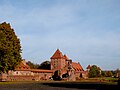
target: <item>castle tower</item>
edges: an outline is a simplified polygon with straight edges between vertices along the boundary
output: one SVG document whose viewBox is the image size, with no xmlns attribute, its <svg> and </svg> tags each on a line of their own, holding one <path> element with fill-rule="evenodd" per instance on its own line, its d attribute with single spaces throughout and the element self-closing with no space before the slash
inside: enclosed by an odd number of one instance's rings
<svg viewBox="0 0 120 90">
<path fill-rule="evenodd" d="M 65 67 L 66 62 L 64 57 L 62 53 L 62 51 L 61 53 L 59 49 L 56 50 L 56 51 L 50 59 L 51 59 L 51 69 L 54 70 L 60 70 Z"/>
</svg>

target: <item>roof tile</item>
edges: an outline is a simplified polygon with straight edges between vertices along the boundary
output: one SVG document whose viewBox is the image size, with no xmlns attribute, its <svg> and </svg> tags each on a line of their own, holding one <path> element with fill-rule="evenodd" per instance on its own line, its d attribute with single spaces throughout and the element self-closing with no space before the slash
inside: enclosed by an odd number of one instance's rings
<svg viewBox="0 0 120 90">
<path fill-rule="evenodd" d="M 58 48 L 51 58 L 52 59 L 59 59 L 63 58 L 62 51 L 61 53 L 59 49 Z"/>
<path fill-rule="evenodd" d="M 72 66 L 75 70 L 76 71 L 84 71 L 82 67 L 79 63 L 73 62 L 72 61 Z"/>
<path fill-rule="evenodd" d="M 63 59 L 69 60 L 69 59 L 66 55 L 62 56 L 65 58 Z"/>
<path fill-rule="evenodd" d="M 87 69 L 90 69 L 91 67 L 92 66 L 88 65 Z"/>
</svg>

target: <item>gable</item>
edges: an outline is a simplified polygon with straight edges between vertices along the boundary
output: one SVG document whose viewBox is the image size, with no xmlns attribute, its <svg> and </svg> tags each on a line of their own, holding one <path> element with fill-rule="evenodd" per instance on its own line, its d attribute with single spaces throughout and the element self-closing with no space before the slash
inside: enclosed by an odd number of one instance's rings
<svg viewBox="0 0 120 90">
<path fill-rule="evenodd" d="M 29 65 L 26 64 L 25 60 L 22 60 L 19 65 L 18 65 L 14 68 L 17 70 L 23 70 L 30 69 Z"/>
<path fill-rule="evenodd" d="M 59 59 L 63 58 L 62 51 L 61 53 L 59 49 L 58 48 L 51 58 L 52 59 Z"/>
</svg>

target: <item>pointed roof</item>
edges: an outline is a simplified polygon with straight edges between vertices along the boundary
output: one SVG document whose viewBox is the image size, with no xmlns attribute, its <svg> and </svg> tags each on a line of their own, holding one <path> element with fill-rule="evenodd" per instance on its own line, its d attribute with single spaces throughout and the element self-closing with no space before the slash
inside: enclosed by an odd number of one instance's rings
<svg viewBox="0 0 120 90">
<path fill-rule="evenodd" d="M 73 67 L 75 71 L 84 71 L 81 65 L 79 64 L 81 63 L 72 62 L 72 67 Z"/>
<path fill-rule="evenodd" d="M 91 67 L 89 64 L 86 69 L 90 69 Z"/>
<path fill-rule="evenodd" d="M 25 63 L 27 62 L 23 59 L 15 68 L 17 70 L 19 70 L 19 68 L 30 69 L 30 66 Z"/>
<path fill-rule="evenodd" d="M 100 66 L 99 68 L 98 66 L 98 70 L 101 70 Z"/>
<path fill-rule="evenodd" d="M 63 59 L 69 60 L 69 59 L 66 55 L 62 56 L 65 58 Z"/>
<path fill-rule="evenodd" d="M 62 51 L 61 53 L 59 49 L 58 48 L 51 58 L 52 59 L 59 59 L 63 58 Z"/>
</svg>

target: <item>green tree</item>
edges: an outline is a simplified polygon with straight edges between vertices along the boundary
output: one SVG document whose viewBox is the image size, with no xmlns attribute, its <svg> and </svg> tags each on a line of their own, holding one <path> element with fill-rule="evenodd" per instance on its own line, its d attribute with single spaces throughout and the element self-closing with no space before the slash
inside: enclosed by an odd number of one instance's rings
<svg viewBox="0 0 120 90">
<path fill-rule="evenodd" d="M 89 78 L 98 77 L 100 74 L 100 72 L 97 66 L 96 65 L 92 65 L 88 74 Z"/>
<path fill-rule="evenodd" d="M 101 73 L 102 77 L 106 77 L 106 71 L 102 71 Z"/>
<path fill-rule="evenodd" d="M 9 70 L 14 70 L 15 66 L 21 61 L 21 48 L 20 41 L 17 37 L 14 31 L 11 27 L 9 23 L 8 24 L 5 22 L 1 24 L 0 25 L 0 73 L 3 72 L 7 72 Z"/>
<path fill-rule="evenodd" d="M 51 69 L 50 66 L 50 61 L 45 61 L 43 62 L 42 62 L 38 68 L 39 69 L 46 69 L 50 70 Z"/>
<path fill-rule="evenodd" d="M 39 64 L 35 64 L 30 61 L 29 61 L 25 63 L 29 65 L 31 69 L 37 69 L 39 66 Z"/>
<path fill-rule="evenodd" d="M 106 73 L 106 77 L 112 77 L 112 75 L 113 75 L 111 71 L 107 71 Z"/>
</svg>

